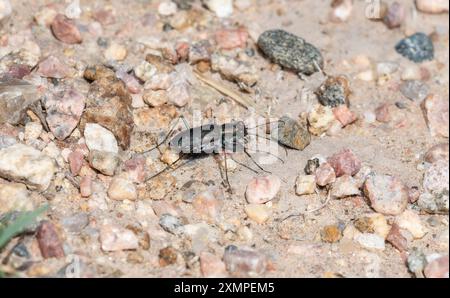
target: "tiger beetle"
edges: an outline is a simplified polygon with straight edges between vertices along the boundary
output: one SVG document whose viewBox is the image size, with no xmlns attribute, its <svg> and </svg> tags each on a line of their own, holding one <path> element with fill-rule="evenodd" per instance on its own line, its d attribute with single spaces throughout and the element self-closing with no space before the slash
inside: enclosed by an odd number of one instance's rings
<svg viewBox="0 0 450 298">
<path fill-rule="evenodd" d="M 178 159 L 161 171 L 146 180 L 146 182 L 162 174 L 174 166 L 183 159 L 188 159 L 188 162 L 192 159 L 204 156 L 215 155 L 224 153 L 225 181 L 229 192 L 232 193 L 232 189 L 228 177 L 227 153 L 243 153 L 263 172 L 270 173 L 257 163 L 246 147 L 249 141 L 249 137 L 252 135 L 243 121 L 233 121 L 233 122 L 222 124 L 206 124 L 198 127 L 190 128 L 180 132 L 171 138 L 174 128 L 171 129 L 162 142 L 158 143 L 155 147 L 146 152 L 149 152 L 158 148 L 170 138 L 169 145 L 170 149 L 180 154 Z M 235 160 L 230 157 L 236 163 L 258 174 L 258 172 L 252 168 Z M 255 152 L 260 152 L 271 155 L 284 163 L 282 159 L 272 153 L 259 150 Z M 184 118 L 180 117 L 184 121 L 186 126 L 188 126 Z M 273 142 L 273 140 L 263 137 L 266 139 Z M 182 165 L 174 169 L 179 169 Z M 174 127 L 179 123 L 177 122 Z"/>
</svg>

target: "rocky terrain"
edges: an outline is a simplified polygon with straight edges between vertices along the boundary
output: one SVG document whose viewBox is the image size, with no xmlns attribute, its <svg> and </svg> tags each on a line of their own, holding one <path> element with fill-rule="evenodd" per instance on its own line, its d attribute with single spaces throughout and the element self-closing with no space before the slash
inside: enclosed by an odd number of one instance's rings
<svg viewBox="0 0 450 298">
<path fill-rule="evenodd" d="M 0 0 L 0 276 L 23 277 L 360 277 L 449 278 L 449 1 L 440 0 L 364 1 L 352 0 L 156 0 L 110 1 Z M 263 124 L 257 126 L 275 154 L 231 152 L 186 158 L 167 144 L 177 132 L 208 123 L 221 124 L 252 119 L 258 116 Z M 23 227 L 11 233 L 16 221 L 22 221 Z M 23 221 L 28 216 L 38 217 L 33 221 Z"/>
</svg>

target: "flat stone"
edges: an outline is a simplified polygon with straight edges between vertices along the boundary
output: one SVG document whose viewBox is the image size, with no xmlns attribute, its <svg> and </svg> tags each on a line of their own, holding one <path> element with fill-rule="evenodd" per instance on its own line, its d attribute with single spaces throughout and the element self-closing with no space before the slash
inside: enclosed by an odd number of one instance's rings
<svg viewBox="0 0 450 298">
<path fill-rule="evenodd" d="M 322 56 L 319 50 L 311 44 L 306 42 L 303 38 L 296 36 L 283 30 L 270 30 L 262 33 L 258 40 L 258 45 L 265 55 L 274 62 L 290 70 L 307 75 L 310 75 L 320 70 L 319 68 L 323 69 L 324 61 Z"/>
<path fill-rule="evenodd" d="M 61 240 L 59 236 L 53 223 L 49 221 L 42 221 L 39 226 L 36 233 L 36 236 L 42 256 L 46 259 L 51 258 L 63 258 L 65 255 Z"/>
<path fill-rule="evenodd" d="M 67 77 L 71 74 L 71 70 L 70 69 L 66 64 L 62 63 L 59 59 L 54 56 L 48 56 L 48 57 L 39 63 L 37 71 L 38 74 L 43 77 L 50 78 L 62 79 Z"/>
<path fill-rule="evenodd" d="M 357 180 L 352 177 L 348 175 L 343 175 L 345 176 L 338 177 L 335 182 L 332 186 L 331 191 L 331 197 L 339 199 L 351 196 L 355 196 L 360 194 L 359 186 Z"/>
<path fill-rule="evenodd" d="M 8 179 L 17 182 L 25 183 L 30 189 L 36 189 L 40 191 L 45 191 L 49 186 L 53 178 L 56 168 L 53 160 L 46 155 L 37 150 L 32 147 L 21 144 L 16 144 L 0 150 L 0 177 Z"/>
</svg>

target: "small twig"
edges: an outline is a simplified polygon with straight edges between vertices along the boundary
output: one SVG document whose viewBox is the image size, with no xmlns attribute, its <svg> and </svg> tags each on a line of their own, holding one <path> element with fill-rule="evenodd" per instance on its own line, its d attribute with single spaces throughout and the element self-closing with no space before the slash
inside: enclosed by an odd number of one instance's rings
<svg viewBox="0 0 450 298">
<path fill-rule="evenodd" d="M 295 217 L 299 217 L 303 216 L 307 214 L 315 213 L 315 212 L 319 211 L 327 206 L 331 199 L 331 191 L 328 191 L 327 198 L 325 202 L 320 206 L 312 210 L 308 210 L 301 213 L 296 214 L 292 214 L 288 216 L 280 221 L 281 223 L 291 218 Z"/>
</svg>

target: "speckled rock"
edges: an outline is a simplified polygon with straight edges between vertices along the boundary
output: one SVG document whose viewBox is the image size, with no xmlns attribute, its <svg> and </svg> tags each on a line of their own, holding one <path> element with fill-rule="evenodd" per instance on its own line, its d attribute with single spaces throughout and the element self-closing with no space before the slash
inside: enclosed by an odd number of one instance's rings
<svg viewBox="0 0 450 298">
<path fill-rule="evenodd" d="M 27 108 L 33 103 L 40 99 L 36 96 L 37 92 L 36 87 L 23 80 L 15 79 L 0 79 L 0 124 L 7 123 L 15 125 L 19 123 L 24 116 Z"/>
<path fill-rule="evenodd" d="M 427 84 L 417 80 L 407 80 L 401 85 L 400 90 L 403 95 L 407 98 L 413 101 L 420 102 L 421 102 L 428 96 L 429 92 L 429 87 Z"/>
<path fill-rule="evenodd" d="M 319 50 L 315 47 L 307 42 L 302 38 L 294 35 L 283 30 L 270 30 L 263 33 L 258 40 L 258 45 L 265 55 L 274 62 L 286 68 L 302 74 L 310 75 L 320 70 L 318 68 L 323 68 L 324 62 L 323 58 Z"/>
<path fill-rule="evenodd" d="M 301 175 L 297 177 L 295 188 L 296 192 L 296 194 L 300 196 L 305 195 L 314 194 L 316 189 L 316 179 L 315 175 Z"/>
<path fill-rule="evenodd" d="M 46 155 L 37 150 L 32 147 L 21 144 L 16 144 L 0 150 L 0 177 L 26 184 L 29 188 L 44 191 L 48 188 L 53 178 L 56 168 L 53 160 Z"/>
<path fill-rule="evenodd" d="M 105 175 L 109 176 L 113 176 L 118 165 L 120 160 L 117 154 L 116 153 L 108 152 L 103 151 L 91 150 L 89 154 L 89 162 L 92 167 L 100 172 Z"/>
<path fill-rule="evenodd" d="M 129 250 L 136 250 L 139 246 L 139 241 L 136 235 L 132 231 L 115 225 L 106 224 L 101 227 L 100 232 L 100 237 L 101 247 L 103 251 L 107 252 Z"/>
<path fill-rule="evenodd" d="M 348 102 L 348 98 L 351 92 L 349 82 L 347 78 L 343 76 L 338 76 L 336 77 L 330 77 L 320 86 L 316 92 L 320 103 L 325 106 L 336 107 L 340 105 L 346 104 Z"/>
<path fill-rule="evenodd" d="M 406 38 L 402 40 L 397 44 L 395 48 L 398 53 L 405 57 L 414 62 L 419 63 L 429 60 L 434 60 L 434 46 L 432 41 L 426 34 L 422 33 L 415 33 L 415 34 Z"/>
<path fill-rule="evenodd" d="M 367 197 L 370 199 L 372 208 L 378 212 L 387 215 L 399 215 L 405 210 L 408 203 L 408 193 L 407 189 L 403 183 L 395 177 L 386 175 L 375 175 L 370 177 L 369 177 L 364 185 L 364 191 Z"/>
<path fill-rule="evenodd" d="M 281 180 L 275 176 L 272 175 L 268 176 L 255 178 L 248 184 L 246 189 L 245 196 L 248 202 L 252 204 L 263 204 L 272 200 L 273 200 L 278 193 L 280 189 L 281 185 Z"/>
<path fill-rule="evenodd" d="M 163 214 L 160 218 L 159 223 L 162 228 L 166 231 L 175 235 L 181 233 L 182 231 L 183 224 L 180 218 L 177 217 L 170 214 Z"/>
<path fill-rule="evenodd" d="M 69 88 L 65 93 L 55 95 L 49 94 L 45 98 L 45 106 L 47 113 L 46 121 L 54 136 L 59 140 L 63 140 L 69 137 L 78 124 L 82 115 L 85 105 L 85 96 L 84 96 L 73 88 Z"/>
<path fill-rule="evenodd" d="M 325 106 L 318 104 L 311 111 L 308 116 L 309 129 L 310 133 L 314 135 L 319 136 L 326 132 L 332 125 L 336 119 L 334 115 L 333 111 L 331 107 Z"/>
<path fill-rule="evenodd" d="M 286 116 L 284 116 L 279 120 L 278 125 L 278 141 L 282 144 L 291 148 L 299 150 L 303 150 L 310 144 L 311 140 L 311 136 L 306 126 Z"/>
</svg>

